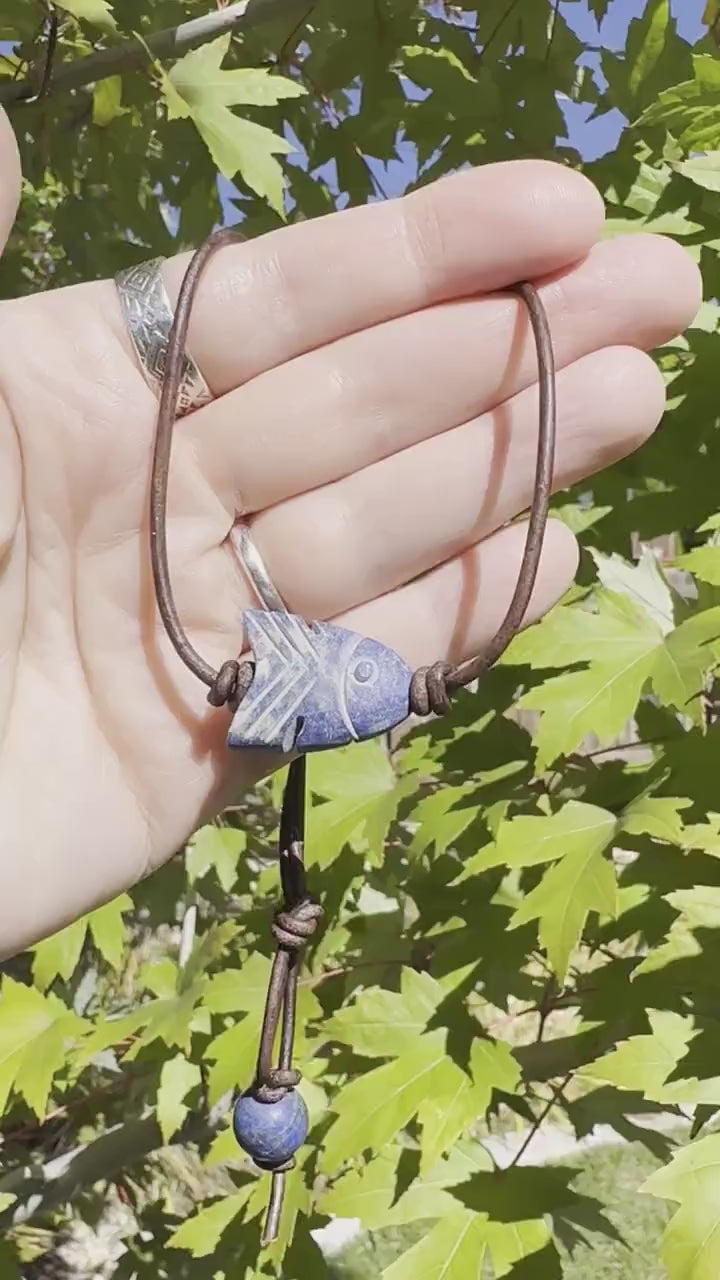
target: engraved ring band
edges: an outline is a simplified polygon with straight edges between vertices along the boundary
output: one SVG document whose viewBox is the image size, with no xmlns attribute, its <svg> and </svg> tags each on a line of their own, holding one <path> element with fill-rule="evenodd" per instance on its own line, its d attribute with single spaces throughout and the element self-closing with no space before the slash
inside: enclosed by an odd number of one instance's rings
<svg viewBox="0 0 720 1280">
<path fill-rule="evenodd" d="M 118 272 L 115 281 L 125 320 L 137 359 L 146 382 L 159 398 L 164 378 L 174 313 L 161 274 L 164 258 L 156 258 Z M 261 604 L 268 610 L 286 611 L 286 605 L 273 583 L 268 571 L 244 521 L 238 521 L 229 534 L 230 545 Z M 213 401 L 213 395 L 196 363 L 186 350 L 184 357 L 175 417 L 179 418 Z"/>
<path fill-rule="evenodd" d="M 161 274 L 164 258 L 156 258 L 124 270 L 116 275 L 115 282 L 127 326 L 138 361 L 146 382 L 159 398 L 165 373 L 166 360 L 174 314 Z M 210 402 L 213 396 L 203 376 L 192 358 L 186 351 L 178 396 L 176 416 L 180 417 Z"/>
</svg>

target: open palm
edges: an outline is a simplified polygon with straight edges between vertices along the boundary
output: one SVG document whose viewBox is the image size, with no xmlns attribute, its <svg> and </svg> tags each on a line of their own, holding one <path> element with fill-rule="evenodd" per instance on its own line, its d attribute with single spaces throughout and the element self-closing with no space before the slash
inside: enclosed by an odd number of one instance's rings
<svg viewBox="0 0 720 1280">
<path fill-rule="evenodd" d="M 523 525 L 504 526 L 530 500 L 537 427 L 535 351 L 521 303 L 502 291 L 519 279 L 539 280 L 552 327 L 558 368 L 559 428 L 556 485 L 560 489 L 633 449 L 655 428 L 664 408 L 662 379 L 645 352 L 688 324 L 698 304 L 698 275 L 689 259 L 673 242 L 641 235 L 601 243 L 601 201 L 585 179 L 560 166 L 520 161 L 463 173 L 398 201 L 337 214 L 220 251 L 207 268 L 193 312 L 188 346 L 217 399 L 175 427 L 168 530 L 173 582 L 180 614 L 194 644 L 216 666 L 242 648 L 242 612 L 252 599 L 228 536 L 238 514 L 251 516 L 255 540 L 288 606 L 308 617 L 335 618 L 396 648 L 412 664 L 475 652 L 499 624 L 511 596 L 524 541 Z M 112 281 L 105 281 L 3 302 L 0 313 L 0 936 L 7 955 L 130 885 L 172 854 L 202 820 L 221 807 L 230 789 L 259 776 L 259 760 L 225 752 L 227 711 L 214 711 L 167 643 L 154 603 L 148 560 L 146 515 L 156 402 L 138 370 Z M 577 563 L 574 540 L 564 525 L 550 524 L 530 616 L 543 613 L 568 586 Z M 18 183 L 15 149 L 5 121 L 0 140 L 0 230 L 10 229 Z M 166 263 L 167 291 L 175 298 L 188 256 Z"/>
</svg>

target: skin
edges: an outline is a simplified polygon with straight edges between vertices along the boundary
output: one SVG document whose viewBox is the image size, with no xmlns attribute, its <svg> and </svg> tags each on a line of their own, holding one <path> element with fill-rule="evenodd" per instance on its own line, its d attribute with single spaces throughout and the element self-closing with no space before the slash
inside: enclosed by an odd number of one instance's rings
<svg viewBox="0 0 720 1280">
<path fill-rule="evenodd" d="M 413 666 L 445 656 L 455 660 L 477 651 L 497 627 L 512 594 L 524 542 L 523 526 L 502 527 L 530 503 L 537 431 L 535 352 L 521 303 L 502 291 L 520 278 L 539 282 L 551 322 L 558 366 L 559 428 L 556 487 L 561 489 L 635 449 L 655 429 L 664 409 L 663 381 L 646 351 L 678 334 L 692 319 L 701 300 L 698 272 L 683 250 L 667 239 L 638 235 L 600 243 L 604 216 L 599 195 L 584 178 L 562 166 L 528 160 L 463 172 L 400 200 L 330 215 L 218 253 L 209 264 L 193 312 L 188 345 L 217 399 L 176 426 L 171 470 L 168 531 L 173 583 L 181 616 L 195 646 L 216 666 L 242 648 L 242 609 L 254 603 L 228 536 L 239 512 L 250 517 L 257 545 L 289 607 L 306 616 L 333 619 L 394 647 Z M 149 575 L 146 514 L 156 403 L 137 366 L 111 280 L 0 302 L 0 936 L 3 954 L 16 952 L 123 890 L 170 857 L 197 826 L 268 768 L 265 760 L 224 749 L 227 713 L 209 708 L 202 687 L 172 652 L 158 619 Z M 528 622 L 541 616 L 569 586 L 578 561 L 575 540 L 562 524 L 551 522 Z M 4 116 L 0 121 L 0 233 L 4 241 L 13 221 L 20 186 L 14 137 Z M 167 291 L 175 298 L 188 255 L 165 264 Z"/>
</svg>

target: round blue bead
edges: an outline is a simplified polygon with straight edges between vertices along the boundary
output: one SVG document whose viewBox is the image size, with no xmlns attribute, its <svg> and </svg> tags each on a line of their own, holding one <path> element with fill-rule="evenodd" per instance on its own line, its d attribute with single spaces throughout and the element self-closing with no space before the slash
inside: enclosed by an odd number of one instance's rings
<svg viewBox="0 0 720 1280">
<path fill-rule="evenodd" d="M 236 1139 L 243 1150 L 261 1167 L 271 1168 L 282 1164 L 289 1160 L 305 1141 L 309 1128 L 309 1118 L 306 1106 L 299 1092 L 291 1090 L 275 1103 L 260 1102 L 250 1093 L 242 1094 L 236 1101 L 233 1113 L 233 1128 Z"/>
</svg>

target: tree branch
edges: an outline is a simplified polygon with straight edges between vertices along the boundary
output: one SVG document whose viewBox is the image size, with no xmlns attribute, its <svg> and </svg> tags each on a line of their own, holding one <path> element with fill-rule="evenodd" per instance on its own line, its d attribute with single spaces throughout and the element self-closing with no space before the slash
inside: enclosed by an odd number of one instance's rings
<svg viewBox="0 0 720 1280">
<path fill-rule="evenodd" d="M 308 16 L 308 0 L 239 0 L 222 9 L 214 10 L 204 16 L 148 36 L 146 43 L 149 50 L 159 58 L 178 57 L 207 42 L 242 26 L 249 29 L 277 21 L 286 21 L 290 24 Z M 75 89 L 147 64 L 147 52 L 139 40 L 129 40 L 82 58 L 57 65 L 52 78 L 52 92 Z M 26 81 L 0 81 L 0 104 L 18 102 L 36 89 Z"/>
</svg>

